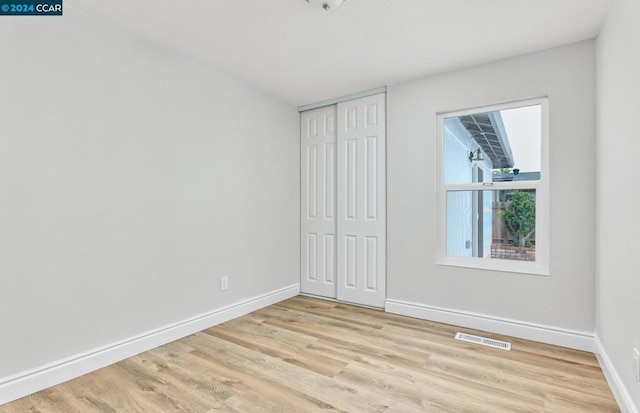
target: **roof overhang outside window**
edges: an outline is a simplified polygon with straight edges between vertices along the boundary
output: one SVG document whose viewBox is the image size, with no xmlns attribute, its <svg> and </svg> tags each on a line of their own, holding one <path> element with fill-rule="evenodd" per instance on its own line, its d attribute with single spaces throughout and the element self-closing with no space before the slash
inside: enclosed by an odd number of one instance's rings
<svg viewBox="0 0 640 413">
<path fill-rule="evenodd" d="M 469 131 L 470 135 L 479 145 L 484 153 L 490 158 L 495 169 L 504 168 L 512 168 L 514 164 L 513 156 L 509 142 L 500 113 L 496 111 L 460 116 L 459 118 L 464 127 Z"/>
</svg>

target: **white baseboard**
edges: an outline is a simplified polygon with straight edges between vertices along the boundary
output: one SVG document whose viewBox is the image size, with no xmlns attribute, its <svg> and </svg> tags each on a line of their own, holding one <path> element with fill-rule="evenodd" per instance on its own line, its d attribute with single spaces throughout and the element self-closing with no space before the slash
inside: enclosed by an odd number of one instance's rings
<svg viewBox="0 0 640 413">
<path fill-rule="evenodd" d="M 620 408 L 623 413 L 639 413 L 638 409 L 635 405 L 624 383 L 607 354 L 602 344 L 597 336 L 595 338 L 595 354 L 611 390 Z"/>
<path fill-rule="evenodd" d="M 385 311 L 391 313 L 453 325 L 484 331 L 575 349 L 592 352 L 594 351 L 594 333 L 568 330 L 547 326 L 463 311 L 435 307 L 389 299 L 386 299 Z"/>
<path fill-rule="evenodd" d="M 300 290 L 299 283 L 291 286 L 277 290 L 236 303 L 150 332 L 62 360 L 57 361 L 41 367 L 6 378 L 0 378 L 0 405 L 4 404 L 52 386 L 80 376 L 125 359 L 230 320 L 298 295 Z"/>
</svg>

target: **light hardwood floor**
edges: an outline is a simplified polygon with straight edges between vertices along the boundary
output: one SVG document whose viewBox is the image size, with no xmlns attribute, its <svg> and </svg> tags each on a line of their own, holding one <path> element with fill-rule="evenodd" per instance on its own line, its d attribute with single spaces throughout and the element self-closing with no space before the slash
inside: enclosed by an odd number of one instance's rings
<svg viewBox="0 0 640 413">
<path fill-rule="evenodd" d="M 379 311 L 305 297 L 296 297 L 131 358 L 68 382 L 0 407 L 1 413 L 46 412 L 83 413 L 102 412 L 306 412 L 619 412 L 616 404 L 593 354 L 430 322 L 392 315 Z M 457 330 L 512 342 L 511 352 L 453 340 Z"/>
</svg>

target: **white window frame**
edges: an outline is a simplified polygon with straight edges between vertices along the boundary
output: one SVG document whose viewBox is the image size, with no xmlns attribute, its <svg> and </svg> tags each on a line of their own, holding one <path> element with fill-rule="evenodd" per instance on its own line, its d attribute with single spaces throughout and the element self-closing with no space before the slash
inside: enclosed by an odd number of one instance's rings
<svg viewBox="0 0 640 413">
<path fill-rule="evenodd" d="M 437 113 L 436 150 L 436 219 L 437 236 L 436 245 L 436 264 L 441 265 L 539 275 L 550 275 L 549 261 L 550 243 L 550 204 L 549 200 L 550 186 L 549 143 L 549 107 L 548 96 L 491 105 L 463 110 Z M 458 184 L 444 184 L 444 122 L 445 118 L 510 109 L 534 105 L 541 105 L 541 165 L 540 181 L 493 182 L 489 185 L 481 182 Z M 500 190 L 510 190 L 512 189 L 534 189 L 536 193 L 536 258 L 535 262 L 475 257 L 447 256 L 447 192 L 453 191 Z"/>
</svg>

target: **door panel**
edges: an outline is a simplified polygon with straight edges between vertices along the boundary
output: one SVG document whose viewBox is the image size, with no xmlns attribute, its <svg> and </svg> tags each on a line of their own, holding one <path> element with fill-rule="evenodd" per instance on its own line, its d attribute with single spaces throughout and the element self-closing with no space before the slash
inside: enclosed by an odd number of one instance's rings
<svg viewBox="0 0 640 413">
<path fill-rule="evenodd" d="M 383 308 L 386 295 L 386 225 L 385 148 L 386 144 L 385 99 L 384 93 L 350 101 L 339 103 L 337 107 L 338 128 L 337 135 L 337 244 L 337 298 L 343 301 Z"/>
<path fill-rule="evenodd" d="M 309 111 L 301 114 L 301 232 L 301 291 L 305 293 L 336 298 L 336 168 L 336 107 L 332 106 Z"/>
</svg>

